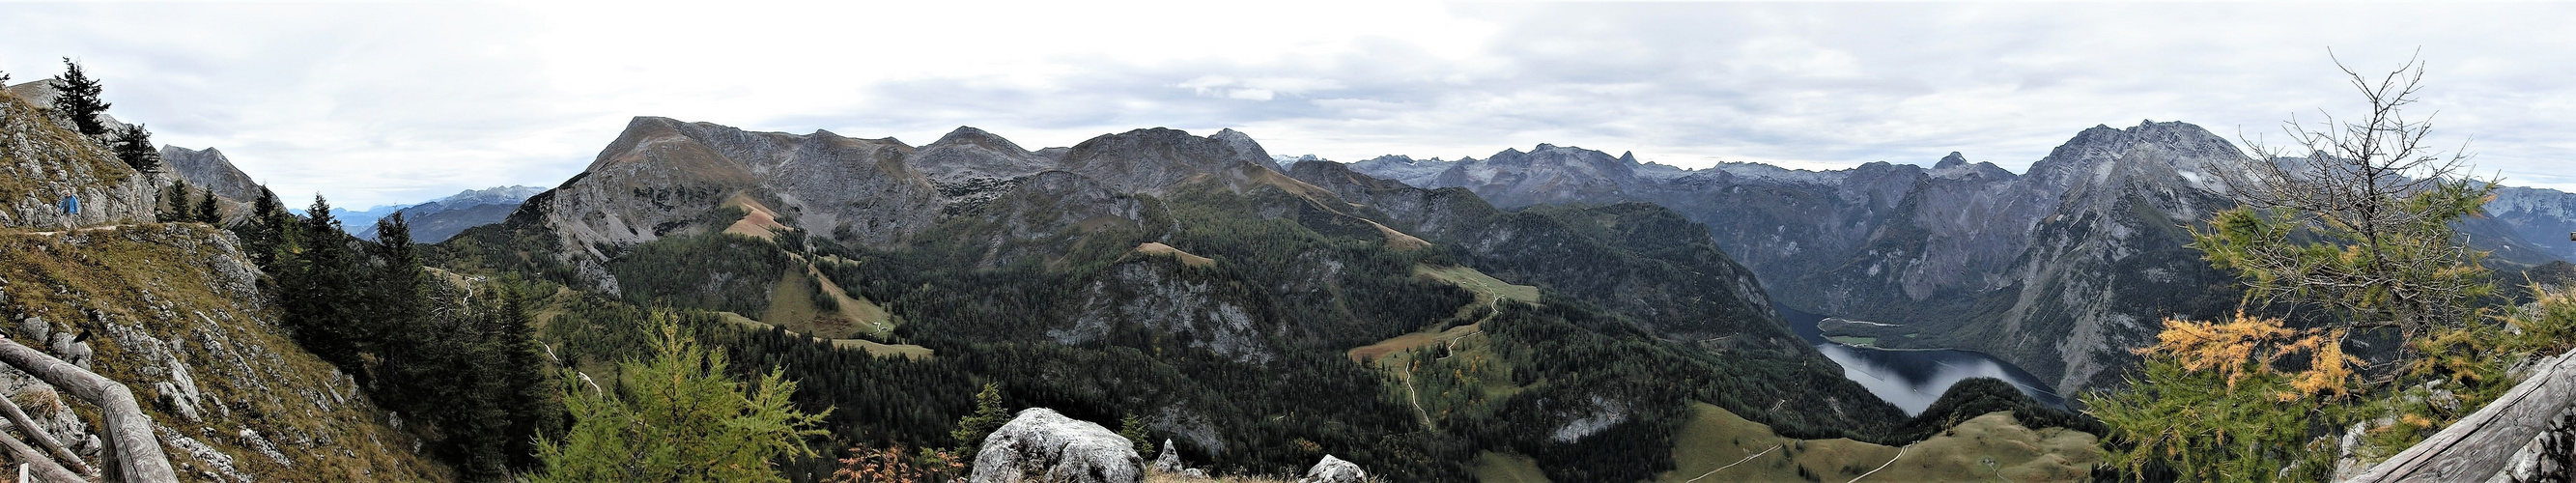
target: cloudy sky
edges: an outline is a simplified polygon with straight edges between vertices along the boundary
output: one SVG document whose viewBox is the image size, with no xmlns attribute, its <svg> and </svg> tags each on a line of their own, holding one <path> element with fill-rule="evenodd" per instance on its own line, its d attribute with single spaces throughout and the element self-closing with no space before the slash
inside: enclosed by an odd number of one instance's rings
<svg viewBox="0 0 2576 483">
<path fill-rule="evenodd" d="M 1352 3 L 757 3 L 740 1 L 667 3 L 0 3 L 0 69 L 20 82 L 56 74 L 67 55 L 105 82 L 115 116 L 148 124 L 162 143 L 223 149 L 244 170 L 290 196 L 321 192 L 344 206 L 416 202 L 470 188 L 515 184 L 551 186 L 576 173 L 637 114 L 768 130 L 927 141 L 961 124 L 992 130 L 1029 147 L 1070 145 L 1099 134 L 1160 125 L 1205 134 L 1236 127 L 1276 153 L 1353 161 L 1385 154 L 1455 158 L 1544 143 L 1637 153 L 1642 160 L 1689 167 L 1734 160 L 1828 169 L 1875 161 L 1928 164 L 1953 150 L 2018 171 L 2084 127 L 2182 119 L 2230 137 L 2274 132 L 2291 114 L 2354 113 L 2359 103 L 2327 54 L 2367 71 L 2392 69 L 2418 50 L 2429 66 L 2420 113 L 2439 111 L 2436 134 L 2446 147 L 2467 140 L 2480 168 L 2518 185 L 2576 188 L 2576 4 L 2234 3 L 1410 3 L 1384 0 Z"/>
</svg>

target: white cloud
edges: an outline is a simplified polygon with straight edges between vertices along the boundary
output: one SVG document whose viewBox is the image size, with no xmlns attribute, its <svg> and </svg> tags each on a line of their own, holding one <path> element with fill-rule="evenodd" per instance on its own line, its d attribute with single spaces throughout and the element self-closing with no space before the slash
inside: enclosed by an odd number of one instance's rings
<svg viewBox="0 0 2576 483">
<path fill-rule="evenodd" d="M 2576 4 L 1804 4 L 1076 3 L 636 3 L 496 4 L 13 4 L 0 12 L 0 69 L 26 81 L 58 71 L 56 56 L 77 56 L 104 81 L 118 116 L 150 123 L 164 143 L 221 147 L 248 171 L 290 194 L 322 192 L 347 205 L 416 201 L 464 189 L 505 184 L 552 185 L 576 172 L 635 115 L 658 115 L 766 130 L 928 140 L 960 124 L 983 127 L 1030 146 L 1069 145 L 1098 134 L 1151 126 L 1249 131 L 1277 153 L 1360 159 L 1391 153 L 1456 158 L 1545 143 L 1638 153 L 1643 159 L 1690 167 L 1727 159 L 1823 168 L 1872 161 L 1927 163 L 1952 150 L 2018 170 L 2082 128 L 2150 119 L 2193 121 L 2223 135 L 2269 130 L 2288 114 L 2351 110 L 2355 102 L 2324 54 L 2328 46 L 2365 70 L 2393 66 L 2419 47 L 2432 66 L 2422 109 L 2438 111 L 2446 143 L 2475 135 L 2479 166 L 2526 184 L 2576 189 L 2564 160 L 2576 156 L 2576 84 L 2576 33 L 2558 26 Z"/>
</svg>

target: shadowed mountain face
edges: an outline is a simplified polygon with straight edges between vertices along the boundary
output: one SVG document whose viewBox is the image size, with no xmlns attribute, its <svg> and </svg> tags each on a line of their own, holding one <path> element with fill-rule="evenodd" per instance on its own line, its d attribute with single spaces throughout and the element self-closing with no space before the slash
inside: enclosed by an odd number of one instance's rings
<svg viewBox="0 0 2576 483">
<path fill-rule="evenodd" d="M 1762 278 L 1772 294 L 1789 305 L 1841 316 L 1903 325 L 1871 331 L 1882 346 L 1967 348 L 1996 354 L 2049 381 L 2059 393 L 2116 381 L 2119 370 L 2135 359 L 2126 350 L 2148 342 L 2158 321 L 2167 316 L 2212 317 L 2233 306 L 2238 289 L 2230 276 L 2214 271 L 2187 244 L 2191 225 L 2230 205 L 2208 170 L 2242 154 L 2228 141 L 2187 123 L 2150 121 L 2123 130 L 2099 126 L 2082 131 L 2020 175 L 1952 153 L 1928 168 L 1882 163 L 1823 173 L 1736 162 L 1687 172 L 1588 150 L 1543 145 L 1527 154 L 1509 149 L 1487 160 L 1420 161 L 1390 156 L 1352 164 L 1355 171 L 1423 183 L 1425 187 L 1463 187 L 1505 206 L 1642 201 L 1664 205 L 1710 228 L 1718 244 Z M 2463 224 L 2472 241 L 2511 265 L 2548 261 L 2524 236 L 2557 231 L 2576 205 L 2553 209 L 2551 191 L 2507 189 L 2490 211 L 2499 217 Z"/>
</svg>

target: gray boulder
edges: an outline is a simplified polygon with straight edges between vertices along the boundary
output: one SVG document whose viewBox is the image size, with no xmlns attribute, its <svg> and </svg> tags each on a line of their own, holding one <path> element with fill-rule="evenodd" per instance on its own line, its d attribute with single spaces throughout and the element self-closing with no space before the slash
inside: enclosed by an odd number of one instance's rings
<svg viewBox="0 0 2576 483">
<path fill-rule="evenodd" d="M 1020 412 L 1018 416 L 988 436 L 978 450 L 969 480 L 975 483 L 1134 483 L 1142 480 L 1144 464 L 1129 440 L 1097 424 L 1072 419 L 1046 408 L 1031 408 Z"/>
<path fill-rule="evenodd" d="M 1309 470 L 1299 483 L 1363 483 L 1369 480 L 1364 470 L 1355 464 L 1327 454 Z"/>
<path fill-rule="evenodd" d="M 1184 470 L 1184 465 L 1177 453 L 1177 449 L 1171 440 L 1167 439 L 1162 445 L 1160 453 L 1154 463 L 1154 469 L 1161 472 L 1176 473 Z"/>
</svg>

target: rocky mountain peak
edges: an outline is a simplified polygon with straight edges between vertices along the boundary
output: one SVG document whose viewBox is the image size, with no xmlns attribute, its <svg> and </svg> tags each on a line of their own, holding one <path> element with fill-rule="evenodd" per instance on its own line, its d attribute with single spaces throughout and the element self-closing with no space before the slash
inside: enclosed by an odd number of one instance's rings
<svg viewBox="0 0 2576 483">
<path fill-rule="evenodd" d="M 1243 163 L 1267 168 L 1274 165 L 1269 155 L 1250 137 L 1229 129 L 1208 137 L 1198 137 L 1184 131 L 1158 127 L 1096 137 L 1074 146 L 1065 156 L 1061 168 L 1103 182 L 1120 192 L 1156 192 L 1188 180 L 1194 176 L 1224 173 Z"/>
<path fill-rule="evenodd" d="M 245 201 L 257 198 L 261 189 L 257 182 L 241 171 L 220 151 L 211 147 L 201 150 L 195 150 L 166 144 L 161 149 L 161 157 L 169 168 L 190 184 L 210 189 L 217 195 L 239 201 Z"/>
<path fill-rule="evenodd" d="M 1056 164 L 1053 158 L 1028 151 L 1000 136 L 972 127 L 962 126 L 917 150 L 904 162 L 913 170 L 929 176 L 933 182 L 945 185 L 988 183 L 1017 178 L 1053 168 Z"/>
<path fill-rule="evenodd" d="M 1934 170 L 1945 169 L 1966 165 L 1966 161 L 1960 152 L 1953 151 L 1941 159 L 1934 165 Z"/>
<path fill-rule="evenodd" d="M 2244 155 L 2232 143 L 2196 125 L 2178 121 L 2160 122 L 2147 120 L 2134 127 L 2118 129 L 2100 125 L 2085 130 L 2055 149 L 2046 157 L 2036 162 L 2025 176 L 2036 177 L 2053 186 L 2064 186 L 2084 176 L 2103 177 L 2102 165 L 2132 158 L 2146 162 L 2164 164 L 2163 169 L 2183 171 L 2199 170 L 2212 163 L 2237 159 Z"/>
<path fill-rule="evenodd" d="M 1002 137 L 980 129 L 969 126 L 960 126 L 929 144 L 922 147 L 926 149 L 937 146 L 952 145 L 973 145 L 998 150 L 1027 151 L 1021 147 Z"/>
</svg>

